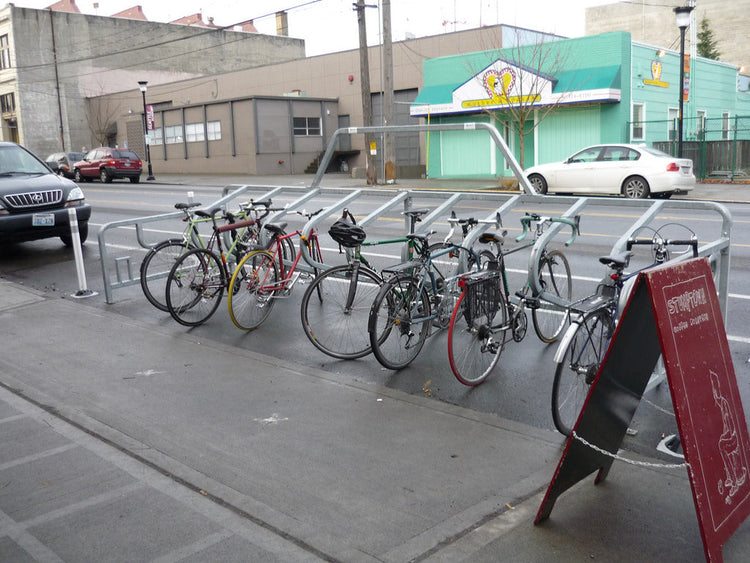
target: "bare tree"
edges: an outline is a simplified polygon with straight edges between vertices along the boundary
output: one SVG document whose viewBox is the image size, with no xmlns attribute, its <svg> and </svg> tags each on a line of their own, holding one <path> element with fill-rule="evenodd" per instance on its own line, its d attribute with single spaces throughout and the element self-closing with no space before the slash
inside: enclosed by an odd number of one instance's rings
<svg viewBox="0 0 750 563">
<path fill-rule="evenodd" d="M 569 81 L 562 92 L 554 91 L 559 73 L 569 68 L 571 50 L 562 42 L 554 41 L 556 37 L 528 31 L 523 37 L 532 39 L 522 44 L 517 40 L 515 46 L 499 51 L 500 57 L 485 68 L 473 71 L 486 97 L 482 99 L 465 101 L 464 104 L 473 103 L 491 116 L 495 125 L 502 131 L 506 124 L 519 140 L 520 159 L 519 164 L 524 168 L 524 155 L 525 137 L 533 132 L 547 116 L 559 108 L 572 88 L 580 86 L 586 79 L 579 80 L 577 85 Z"/>
<path fill-rule="evenodd" d="M 88 128 L 95 142 L 94 146 L 107 146 L 109 137 L 116 128 L 117 118 L 122 111 L 121 103 L 115 101 L 113 96 L 101 96 L 95 97 L 87 97 L 85 100 L 85 116 Z"/>
</svg>

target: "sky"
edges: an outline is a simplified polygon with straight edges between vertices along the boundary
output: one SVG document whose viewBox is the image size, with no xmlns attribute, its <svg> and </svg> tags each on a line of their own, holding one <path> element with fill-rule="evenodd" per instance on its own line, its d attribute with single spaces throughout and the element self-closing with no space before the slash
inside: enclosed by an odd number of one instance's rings
<svg viewBox="0 0 750 563">
<path fill-rule="evenodd" d="M 227 26 L 252 19 L 260 33 L 276 34 L 275 11 L 287 10 L 290 37 L 305 39 L 307 56 L 358 48 L 359 43 L 357 19 L 353 7 L 353 0 L 99 0 L 75 0 L 81 13 L 108 16 L 140 4 L 146 16 L 151 21 L 166 22 L 200 12 L 206 22 L 212 16 L 216 25 Z M 422 37 L 501 23 L 572 37 L 582 36 L 584 32 L 585 7 L 613 3 L 617 0 L 391 0 L 392 39 L 397 42 L 412 36 Z M 366 9 L 368 44 L 379 44 L 381 31 L 379 7 L 383 0 L 365 0 L 366 5 L 374 6 Z M 15 6 L 42 9 L 52 4 L 54 0 L 14 0 Z"/>
</svg>

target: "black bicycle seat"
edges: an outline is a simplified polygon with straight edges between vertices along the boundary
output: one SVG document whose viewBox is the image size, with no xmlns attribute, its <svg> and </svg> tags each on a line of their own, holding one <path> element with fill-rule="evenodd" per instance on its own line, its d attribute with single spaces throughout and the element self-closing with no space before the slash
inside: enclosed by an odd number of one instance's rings
<svg viewBox="0 0 750 563">
<path fill-rule="evenodd" d="M 270 223 L 264 225 L 264 228 L 276 234 L 281 235 L 285 234 L 284 230 L 286 229 L 287 223 Z"/>
<path fill-rule="evenodd" d="M 402 214 L 412 217 L 416 217 L 418 218 L 423 215 L 429 212 L 429 209 L 425 208 L 420 208 L 418 209 L 412 209 L 404 211 Z"/>
<path fill-rule="evenodd" d="M 606 256 L 599 257 L 599 262 L 611 268 L 617 270 L 621 270 L 625 268 L 629 263 L 629 261 L 633 253 L 628 251 Z"/>
</svg>

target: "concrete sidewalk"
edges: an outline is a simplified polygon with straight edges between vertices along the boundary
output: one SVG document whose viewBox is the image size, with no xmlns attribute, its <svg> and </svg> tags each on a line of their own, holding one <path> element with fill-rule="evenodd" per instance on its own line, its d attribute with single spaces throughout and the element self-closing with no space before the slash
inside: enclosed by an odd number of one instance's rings
<svg viewBox="0 0 750 563">
<path fill-rule="evenodd" d="M 170 325 L 148 325 L 68 299 L 52 299 L 30 289 L 0 280 L 0 320 L 5 332 L 0 374 L 0 561 L 80 561 L 414 561 L 700 561 L 703 550 L 686 470 L 615 463 L 606 482 L 594 487 L 592 476 L 559 498 L 550 520 L 537 527 L 532 522 L 561 454 L 562 436 L 485 414 L 279 360 L 189 334 Z M 747 521 L 725 548 L 725 561 L 745 561 L 750 548 L 750 528 Z"/>
</svg>

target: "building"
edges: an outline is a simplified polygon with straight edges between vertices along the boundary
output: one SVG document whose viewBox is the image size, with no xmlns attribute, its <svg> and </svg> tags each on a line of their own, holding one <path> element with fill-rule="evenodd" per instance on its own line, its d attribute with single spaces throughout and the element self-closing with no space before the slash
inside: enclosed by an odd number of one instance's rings
<svg viewBox="0 0 750 563">
<path fill-rule="evenodd" d="M 524 167 L 562 160 L 578 149 L 592 144 L 638 142 L 666 147 L 675 141 L 680 94 L 680 53 L 633 41 L 629 33 L 615 32 L 580 38 L 531 43 L 520 46 L 425 60 L 424 85 L 411 108 L 411 115 L 439 123 L 471 122 L 476 121 L 493 123 L 505 136 L 507 143 Z M 698 57 L 690 61 L 690 80 L 683 122 L 686 139 L 695 141 L 693 155 L 687 149 L 684 154 L 698 164 L 700 142 L 729 142 L 736 134 L 734 117 L 745 116 L 742 139 L 750 139 L 750 95 L 737 90 L 738 68 L 734 65 Z M 430 177 L 496 176 L 509 174 L 509 169 L 485 131 L 436 132 L 431 138 L 428 173 Z"/>
<path fill-rule="evenodd" d="M 680 6 L 689 3 L 684 1 L 666 2 L 652 2 L 648 3 L 644 0 L 635 0 L 631 2 L 620 2 L 587 8 L 585 25 L 586 35 L 593 35 L 616 31 L 628 31 L 634 41 L 678 51 L 680 47 L 680 31 L 677 27 L 673 6 Z M 691 46 L 695 46 L 701 20 L 707 19 L 720 53 L 720 60 L 733 64 L 750 73 L 750 43 L 747 39 L 748 27 L 750 23 L 750 0 L 736 0 L 732 2 L 721 0 L 701 0 L 692 4 L 696 7 L 691 14 L 691 24 L 686 33 L 686 52 L 691 52 Z"/>
<path fill-rule="evenodd" d="M 19 142 L 42 157 L 61 150 L 73 151 L 96 144 L 115 144 L 119 135 L 111 118 L 114 106 L 99 105 L 100 114 L 93 115 L 86 100 L 122 90 L 129 85 L 136 87 L 139 81 L 147 81 L 150 86 L 212 75 L 217 73 L 305 58 L 304 42 L 299 39 L 218 28 L 202 25 L 193 17 L 186 22 L 191 25 L 167 24 L 145 21 L 142 11 L 133 8 L 113 17 L 80 14 L 73 0 L 64 0 L 45 10 L 19 8 L 10 3 L 0 10 L 0 104 L 2 112 L 0 139 Z"/>
<path fill-rule="evenodd" d="M 338 128 L 363 125 L 359 50 L 345 51 L 164 84 L 148 88 L 147 102 L 154 110 L 154 129 L 151 133 L 151 157 L 155 173 L 202 172 L 257 175 L 302 173 L 314 169 L 333 132 Z M 506 26 L 495 26 L 393 43 L 393 72 L 395 96 L 395 124 L 418 124 L 420 120 L 409 115 L 409 108 L 422 86 L 423 61 L 430 57 L 475 51 L 517 35 L 519 30 Z M 110 127 L 117 132 L 116 143 L 127 145 L 143 155 L 141 93 L 132 87 L 121 92 L 92 98 L 88 101 L 92 115 L 112 115 Z M 395 138 L 397 177 L 416 176 L 424 173 L 425 138 L 413 132 Z M 339 170 L 348 169 L 364 174 L 365 158 L 365 136 L 355 135 L 342 140 L 335 163 Z M 370 77 L 375 125 L 382 123 L 382 80 L 380 47 L 369 47 Z M 378 171 L 382 170 L 382 142 L 378 139 Z"/>
</svg>

